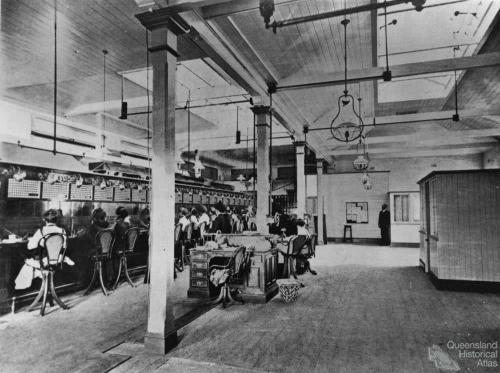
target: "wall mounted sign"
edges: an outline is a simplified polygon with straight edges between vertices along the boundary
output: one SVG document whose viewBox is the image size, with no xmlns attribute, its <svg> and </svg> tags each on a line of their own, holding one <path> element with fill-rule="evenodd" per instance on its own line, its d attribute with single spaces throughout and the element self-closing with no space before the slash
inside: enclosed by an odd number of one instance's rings
<svg viewBox="0 0 500 373">
<path fill-rule="evenodd" d="M 368 224 L 368 202 L 346 202 L 346 223 L 363 224 Z"/>
</svg>

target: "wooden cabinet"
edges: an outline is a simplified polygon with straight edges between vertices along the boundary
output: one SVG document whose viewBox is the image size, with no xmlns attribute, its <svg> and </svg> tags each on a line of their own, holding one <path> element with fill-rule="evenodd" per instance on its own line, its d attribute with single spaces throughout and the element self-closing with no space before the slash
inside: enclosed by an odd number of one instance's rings
<svg viewBox="0 0 500 373">
<path fill-rule="evenodd" d="M 471 171 L 447 171 L 433 172 L 419 182 L 421 191 L 422 208 L 420 234 L 420 261 L 425 268 L 439 280 L 458 280 L 492 282 L 500 282 L 500 170 L 473 170 Z"/>
</svg>

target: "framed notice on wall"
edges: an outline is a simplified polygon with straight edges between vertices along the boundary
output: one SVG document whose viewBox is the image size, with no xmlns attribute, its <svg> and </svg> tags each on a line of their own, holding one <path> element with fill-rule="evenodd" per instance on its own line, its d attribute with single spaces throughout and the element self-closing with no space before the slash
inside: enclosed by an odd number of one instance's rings
<svg viewBox="0 0 500 373">
<path fill-rule="evenodd" d="M 346 223 L 364 224 L 368 224 L 368 202 L 346 202 Z"/>
</svg>

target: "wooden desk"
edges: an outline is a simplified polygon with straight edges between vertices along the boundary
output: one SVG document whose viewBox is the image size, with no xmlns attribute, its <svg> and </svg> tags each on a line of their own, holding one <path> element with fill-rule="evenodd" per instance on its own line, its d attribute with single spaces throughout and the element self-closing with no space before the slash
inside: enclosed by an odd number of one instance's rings
<svg viewBox="0 0 500 373">
<path fill-rule="evenodd" d="M 261 248 L 263 249 L 256 248 L 250 249 L 250 267 L 242 285 L 238 286 L 242 292 L 243 301 L 259 303 L 265 303 L 278 293 L 278 287 L 276 283 L 277 273 L 277 250 L 273 247 Z M 207 250 L 204 246 L 199 246 L 190 250 L 191 265 L 190 270 L 190 286 L 188 290 L 188 297 L 196 297 L 207 298 L 217 296 L 217 288 L 210 282 L 210 278 L 209 268 L 215 258 L 225 258 L 229 259 L 233 254 L 236 247 L 231 247 L 221 250 Z"/>
</svg>

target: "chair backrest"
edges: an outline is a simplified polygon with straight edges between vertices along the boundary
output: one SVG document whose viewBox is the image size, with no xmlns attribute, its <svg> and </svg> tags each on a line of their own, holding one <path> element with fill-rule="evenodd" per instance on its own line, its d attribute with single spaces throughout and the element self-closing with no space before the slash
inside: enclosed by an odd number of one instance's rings
<svg viewBox="0 0 500 373">
<path fill-rule="evenodd" d="M 175 225 L 174 234 L 174 243 L 178 243 L 180 239 L 181 231 L 182 227 L 183 226 L 179 223 Z"/>
<path fill-rule="evenodd" d="M 96 242 L 98 246 L 97 249 L 97 254 L 102 255 L 111 256 L 112 249 L 114 242 L 115 236 L 115 232 L 113 228 L 110 228 L 99 231 L 96 236 Z"/>
<path fill-rule="evenodd" d="M 133 228 L 129 228 L 126 232 L 126 245 L 127 243 L 126 250 L 128 252 L 133 252 L 134 250 L 138 235 L 139 235 L 140 229 L 137 227 L 131 227 Z"/>
<path fill-rule="evenodd" d="M 296 236 L 293 242 L 292 256 L 293 255 L 298 255 L 300 254 L 308 239 L 309 238 L 305 235 L 300 235 Z"/>
<path fill-rule="evenodd" d="M 62 262 L 64 258 L 64 244 L 66 238 L 64 234 L 60 233 L 51 233 L 42 237 L 39 243 L 43 251 L 41 257 L 42 268 L 45 268 L 56 265 Z"/>
<path fill-rule="evenodd" d="M 231 259 L 230 264 L 230 268 L 232 264 L 232 274 L 238 275 L 242 273 L 245 269 L 246 261 L 246 249 L 243 245 L 236 250 Z"/>
</svg>

